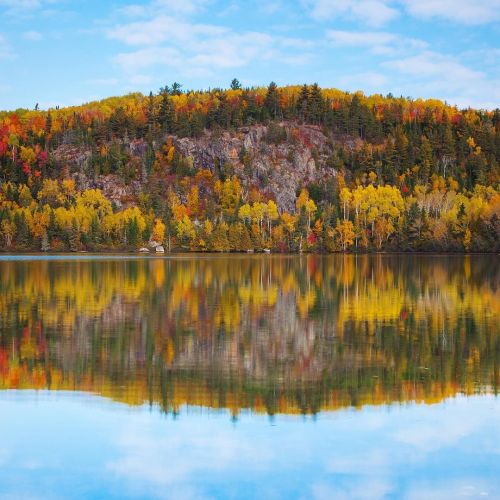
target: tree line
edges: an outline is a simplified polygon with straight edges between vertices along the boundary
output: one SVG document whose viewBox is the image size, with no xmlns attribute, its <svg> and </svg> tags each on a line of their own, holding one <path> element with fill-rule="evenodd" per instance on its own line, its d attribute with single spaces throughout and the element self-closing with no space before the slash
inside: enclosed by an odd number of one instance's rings
<svg viewBox="0 0 500 500">
<path fill-rule="evenodd" d="M 277 251 L 417 250 L 498 251 L 500 236 L 500 200 L 498 192 L 500 153 L 500 111 L 460 110 L 439 101 L 342 92 L 313 85 L 243 89 L 235 78 L 228 89 L 212 89 L 208 91 L 184 91 L 177 82 L 147 96 L 132 94 L 74 107 L 47 110 L 18 110 L 14 113 L 0 112 L 0 241 L 3 249 L 96 250 L 107 248 L 133 249 L 153 239 L 172 249 L 207 251 L 241 251 L 271 249 Z M 257 124 L 267 125 L 266 142 L 277 144 L 292 140 L 285 126 L 314 126 L 332 140 L 326 166 L 338 174 L 333 183 L 308 183 L 297 189 L 295 210 L 285 211 L 262 185 L 250 185 L 227 164 L 195 169 L 192 158 L 180 154 L 171 137 L 194 137 Z M 79 172 L 91 180 L 112 173 L 126 183 L 140 182 L 141 192 L 124 207 L 117 207 L 98 190 L 78 190 L 73 178 Z M 61 160 L 57 151 L 69 147 L 89 152 L 86 162 Z M 252 174 L 253 158 L 243 149 L 238 158 L 245 166 L 246 175 Z M 139 153 L 131 151 L 131 144 L 137 145 Z"/>
</svg>

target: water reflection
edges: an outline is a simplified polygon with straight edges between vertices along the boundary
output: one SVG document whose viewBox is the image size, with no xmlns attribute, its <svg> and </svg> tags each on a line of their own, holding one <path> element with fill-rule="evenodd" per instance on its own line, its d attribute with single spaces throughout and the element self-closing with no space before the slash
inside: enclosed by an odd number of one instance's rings
<svg viewBox="0 0 500 500">
<path fill-rule="evenodd" d="M 315 413 L 327 409 L 402 401 L 434 402 L 456 394 L 497 393 L 499 381 L 500 333 L 498 326 L 500 315 L 499 265 L 495 256 L 311 256 L 203 256 L 170 258 L 102 259 L 0 260 L 0 389 L 64 389 L 94 392 L 129 404 L 156 403 L 165 411 L 175 413 L 185 404 L 227 409 L 235 416 L 243 409 L 269 413 Z"/>
<path fill-rule="evenodd" d="M 11 391 L 0 394 L 0 498 L 107 498 L 159 498 L 186 499 L 241 498 L 373 499 L 392 498 L 416 499 L 496 498 L 500 487 L 498 468 L 498 445 L 500 400 L 491 396 L 458 397 L 435 405 L 367 406 L 361 411 L 346 409 L 304 418 L 277 415 L 270 426 L 268 416 L 241 412 L 237 424 L 229 424 L 229 410 L 181 407 L 182 418 L 175 419 L 144 407 L 132 407 L 77 393 Z"/>
</svg>

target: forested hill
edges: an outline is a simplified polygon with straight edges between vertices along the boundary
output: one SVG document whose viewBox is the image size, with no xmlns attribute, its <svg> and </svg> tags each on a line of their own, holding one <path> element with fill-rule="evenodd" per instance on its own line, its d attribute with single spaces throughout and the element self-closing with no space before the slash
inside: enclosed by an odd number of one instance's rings
<svg viewBox="0 0 500 500">
<path fill-rule="evenodd" d="M 441 251 L 500 251 L 500 110 L 459 110 L 440 101 L 363 95 L 310 85 L 243 89 L 235 79 L 228 90 L 184 91 L 178 83 L 146 96 L 136 93 L 78 106 L 42 111 L 37 109 L 0 112 L 0 248 L 7 251 L 24 250 L 65 251 L 117 249 L 134 250 L 155 240 L 170 250 L 228 251 L 364 251 L 368 250 Z"/>
</svg>

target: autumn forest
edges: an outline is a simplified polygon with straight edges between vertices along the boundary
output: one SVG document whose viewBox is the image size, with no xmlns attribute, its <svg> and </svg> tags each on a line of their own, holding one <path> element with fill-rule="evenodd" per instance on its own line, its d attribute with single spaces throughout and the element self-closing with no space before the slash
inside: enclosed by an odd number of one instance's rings
<svg viewBox="0 0 500 500">
<path fill-rule="evenodd" d="M 189 92 L 176 82 L 146 96 L 136 93 L 73 107 L 0 112 L 0 248 L 5 251 L 135 251 L 155 241 L 168 251 L 246 252 L 251 251 L 293 252 L 452 251 L 496 252 L 500 250 L 500 111 L 462 110 L 439 101 L 344 92 L 313 85 L 243 89 L 235 78 L 228 89 Z"/>
</svg>

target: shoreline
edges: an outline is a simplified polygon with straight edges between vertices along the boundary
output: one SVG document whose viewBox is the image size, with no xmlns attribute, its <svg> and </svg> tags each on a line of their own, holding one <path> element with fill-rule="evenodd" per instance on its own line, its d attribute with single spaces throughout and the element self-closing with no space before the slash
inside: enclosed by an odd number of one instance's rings
<svg viewBox="0 0 500 500">
<path fill-rule="evenodd" d="M 19 256 L 55 257 L 60 256 L 101 256 L 151 257 L 162 258 L 180 256 L 241 256 L 253 257 L 258 256 L 280 256 L 284 257 L 299 256 L 309 256 L 313 255 L 318 256 L 351 255 L 357 256 L 374 255 L 428 256 L 478 256 L 482 255 L 487 256 L 500 256 L 500 252 L 496 251 L 486 252 L 442 251 L 428 250 L 430 251 L 375 251 L 353 252 L 260 252 L 216 252 L 178 251 L 159 253 L 152 251 L 148 253 L 144 252 L 119 250 L 65 252 L 61 251 L 47 251 L 49 252 L 20 250 L 6 251 L 0 248 L 0 257 Z"/>
</svg>

